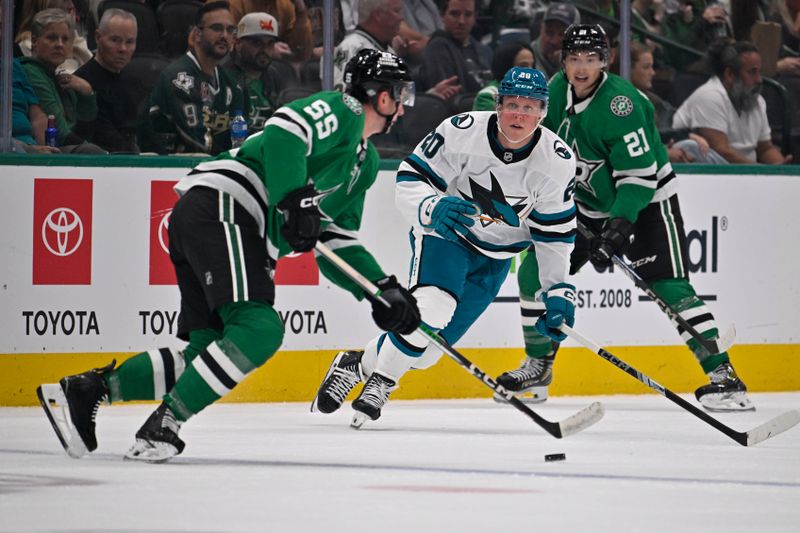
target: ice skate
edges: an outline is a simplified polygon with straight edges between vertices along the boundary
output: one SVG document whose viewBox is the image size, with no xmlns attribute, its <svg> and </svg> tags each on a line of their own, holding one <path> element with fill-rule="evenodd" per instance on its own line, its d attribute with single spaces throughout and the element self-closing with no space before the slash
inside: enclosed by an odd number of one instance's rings
<svg viewBox="0 0 800 533">
<path fill-rule="evenodd" d="M 125 460 L 134 460 L 155 463 L 162 463 L 179 454 L 183 451 L 185 444 L 178 436 L 181 422 L 177 420 L 172 412 L 166 404 L 162 403 L 150 416 L 136 434 L 136 441 L 129 451 L 125 455 Z"/>
<path fill-rule="evenodd" d="M 390 393 L 397 388 L 396 382 L 376 372 L 374 372 L 367 381 L 362 391 L 357 399 L 352 402 L 352 408 L 356 411 L 350 426 L 356 429 L 360 428 L 368 418 L 374 421 L 378 419 L 381 415 L 381 409 L 385 404 Z"/>
<path fill-rule="evenodd" d="M 342 351 L 334 358 L 311 406 L 311 412 L 319 411 L 323 413 L 332 413 L 339 409 L 347 396 L 357 384 L 362 381 L 361 364 L 362 351 Z"/>
<path fill-rule="evenodd" d="M 79 458 L 97 448 L 95 418 L 101 402 L 108 402 L 109 390 L 102 375 L 113 370 L 116 362 L 114 359 L 109 365 L 82 373 L 62 378 L 58 384 L 43 384 L 37 388 L 37 396 L 58 438 L 69 457 Z"/>
<path fill-rule="evenodd" d="M 526 403 L 541 403 L 547 400 L 548 394 L 548 388 L 552 381 L 552 367 L 556 356 L 552 355 L 541 358 L 526 357 L 518 369 L 503 373 L 496 379 L 497 383 Z M 495 393 L 493 397 L 496 402 L 505 403 L 506 399 L 502 396 Z"/>
<path fill-rule="evenodd" d="M 708 373 L 711 383 L 700 387 L 695 392 L 695 396 L 706 410 L 714 412 L 753 411 L 755 407 L 747 396 L 747 389 L 745 385 L 739 378 L 729 361 L 718 365 L 715 369 Z"/>
</svg>

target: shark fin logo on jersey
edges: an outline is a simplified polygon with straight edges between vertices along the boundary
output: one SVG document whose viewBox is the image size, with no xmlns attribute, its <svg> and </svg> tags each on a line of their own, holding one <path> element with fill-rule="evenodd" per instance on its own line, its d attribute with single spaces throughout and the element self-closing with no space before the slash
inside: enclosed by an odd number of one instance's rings
<svg viewBox="0 0 800 533">
<path fill-rule="evenodd" d="M 556 139 L 554 142 L 554 150 L 557 155 L 563 159 L 568 160 L 572 157 L 570 152 L 560 139 Z"/>
<path fill-rule="evenodd" d="M 519 227 L 520 223 L 519 213 L 526 209 L 524 202 L 527 197 L 506 197 L 495 175 L 490 172 L 491 182 L 491 189 L 487 189 L 470 177 L 469 180 L 472 196 L 459 191 L 464 198 L 476 204 L 481 212 L 478 218 L 484 227 L 494 223 L 504 223 L 510 226 Z M 509 200 L 514 200 L 514 205 L 509 204 Z"/>
<path fill-rule="evenodd" d="M 611 100 L 610 104 L 610 108 L 613 114 L 619 117 L 623 117 L 627 116 L 631 114 L 633 110 L 633 104 L 630 98 L 624 95 L 618 95 Z"/>
<path fill-rule="evenodd" d="M 474 121 L 474 117 L 466 113 L 454 116 L 451 120 L 452 125 L 459 129 L 467 129 L 473 125 Z"/>
</svg>

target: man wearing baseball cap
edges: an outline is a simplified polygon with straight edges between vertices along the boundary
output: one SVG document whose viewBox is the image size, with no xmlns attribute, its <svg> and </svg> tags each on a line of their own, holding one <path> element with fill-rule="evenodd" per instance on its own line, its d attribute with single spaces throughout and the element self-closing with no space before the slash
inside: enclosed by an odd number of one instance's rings
<svg viewBox="0 0 800 533">
<path fill-rule="evenodd" d="M 277 19 L 270 14 L 261 12 L 256 12 L 243 15 L 237 26 L 237 36 L 230 59 L 224 67 L 238 82 L 244 91 L 245 113 L 248 124 L 248 132 L 252 133 L 262 130 L 265 122 L 273 113 L 277 103 L 278 96 L 284 84 L 271 64 L 275 55 L 275 49 L 279 31 Z"/>
<path fill-rule="evenodd" d="M 562 40 L 567 27 L 571 25 L 580 23 L 580 14 L 574 5 L 562 2 L 555 2 L 550 4 L 543 17 L 539 31 L 539 36 L 531 43 L 538 68 L 546 73 L 549 79 L 561 69 L 560 57 Z M 532 28 L 532 35 L 537 32 Z"/>
</svg>

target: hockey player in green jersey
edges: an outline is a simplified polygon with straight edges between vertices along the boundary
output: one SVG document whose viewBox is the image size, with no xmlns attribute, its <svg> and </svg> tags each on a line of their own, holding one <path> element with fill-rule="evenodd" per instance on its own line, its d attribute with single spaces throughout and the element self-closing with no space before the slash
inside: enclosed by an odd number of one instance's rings
<svg viewBox="0 0 800 533">
<path fill-rule="evenodd" d="M 688 279 L 686 241 L 677 193 L 677 182 L 655 124 L 652 103 L 626 80 L 607 72 L 608 48 L 605 34 L 599 25 L 572 25 L 566 32 L 562 46 L 562 70 L 550 81 L 550 104 L 544 124 L 562 137 L 578 158 L 575 194 L 579 222 L 591 230 L 596 237 L 587 239 L 579 234 L 571 260 L 571 273 L 575 273 L 589 260 L 598 268 L 610 267 L 613 256 L 627 257 L 640 277 L 649 283 L 655 293 L 674 309 L 706 339 L 718 338 L 718 330 L 713 315 L 696 293 Z M 558 344 L 539 334 L 533 326 L 545 307 L 533 298 L 538 290 L 535 261 L 525 259 L 518 273 L 526 357 L 520 368 L 501 374 L 496 381 L 508 390 L 534 394 L 534 401 L 545 401 L 552 378 L 552 368 Z M 711 383 L 696 389 L 696 398 L 707 410 L 738 411 L 755 409 L 746 394 L 746 387 L 736 374 L 726 352 L 710 353 L 675 323 L 678 332 L 697 358 Z"/>
<path fill-rule="evenodd" d="M 366 192 L 376 179 L 379 155 L 367 137 L 387 131 L 408 105 L 413 105 L 414 89 L 405 63 L 394 55 L 365 49 L 351 60 L 346 69 L 347 92 L 321 92 L 278 109 L 261 132 L 249 137 L 242 146 L 196 167 L 174 187 L 180 196 L 172 212 L 169 228 L 169 248 L 181 295 L 178 336 L 189 343 L 183 351 L 164 348 L 134 355 L 115 370 L 113 362 L 106 367 L 71 376 L 38 388 L 39 399 L 67 453 L 76 458 L 97 447 L 94 417 L 101 401 L 164 400 L 135 435 L 137 439 L 125 458 L 160 463 L 182 452 L 185 443 L 177 436 L 181 424 L 229 392 L 251 372 L 266 362 L 280 347 L 285 330 L 273 306 L 276 296 L 271 272 L 277 258 L 291 252 L 310 252 L 319 238 L 379 287 L 389 307 L 364 293 L 320 257 L 320 270 L 338 285 L 352 292 L 357 299 L 367 296 L 373 303 L 373 318 L 380 328 L 404 335 L 418 327 L 421 318 L 414 297 L 391 276 L 387 276 L 357 238 Z"/>
</svg>

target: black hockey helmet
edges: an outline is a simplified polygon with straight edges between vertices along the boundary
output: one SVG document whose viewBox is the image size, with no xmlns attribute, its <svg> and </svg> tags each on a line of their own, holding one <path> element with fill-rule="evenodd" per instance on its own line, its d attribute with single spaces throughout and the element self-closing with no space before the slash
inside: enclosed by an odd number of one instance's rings
<svg viewBox="0 0 800 533">
<path fill-rule="evenodd" d="M 609 47 L 605 31 L 599 24 L 573 24 L 566 29 L 562 42 L 561 59 L 563 62 L 569 53 L 587 52 L 593 52 L 598 54 L 602 61 L 607 62 L 609 55 Z"/>
<path fill-rule="evenodd" d="M 388 90 L 396 102 L 411 107 L 414 103 L 415 88 L 407 65 L 404 60 L 391 53 L 366 48 L 360 50 L 346 65 L 344 74 L 345 92 L 363 103 L 371 101 L 383 90 Z"/>
</svg>

